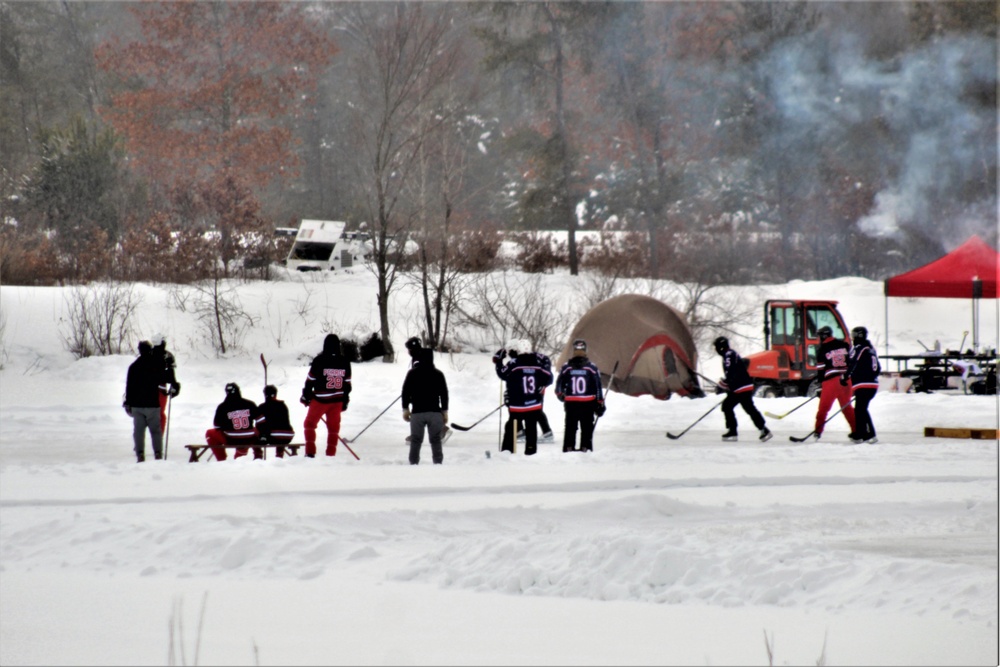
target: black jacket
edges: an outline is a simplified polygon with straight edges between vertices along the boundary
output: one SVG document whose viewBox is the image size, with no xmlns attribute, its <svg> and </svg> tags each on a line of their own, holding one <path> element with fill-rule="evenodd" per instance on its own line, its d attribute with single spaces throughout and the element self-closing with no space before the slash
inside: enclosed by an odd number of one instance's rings
<svg viewBox="0 0 1000 667">
<path fill-rule="evenodd" d="M 444 374 L 433 365 L 432 351 L 428 349 L 422 349 L 414 356 L 413 367 L 408 372 L 404 381 L 401 394 L 403 409 L 410 409 L 412 413 L 433 412 L 447 411 L 449 404 L 448 388 Z"/>
<path fill-rule="evenodd" d="M 129 407 L 142 408 L 160 407 L 159 397 L 161 385 L 164 381 L 164 368 L 161 360 L 157 359 L 152 352 L 141 355 L 130 365 L 127 374 L 125 398 L 124 404 Z"/>
</svg>

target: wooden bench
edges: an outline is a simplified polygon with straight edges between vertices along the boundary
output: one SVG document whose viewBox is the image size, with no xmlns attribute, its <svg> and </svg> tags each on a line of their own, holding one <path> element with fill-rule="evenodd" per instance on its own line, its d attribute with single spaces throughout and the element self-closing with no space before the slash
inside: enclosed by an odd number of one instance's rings
<svg viewBox="0 0 1000 667">
<path fill-rule="evenodd" d="M 262 449 L 265 458 L 268 449 L 274 449 L 282 453 L 287 452 L 291 456 L 297 455 L 299 448 L 306 445 L 298 443 L 278 444 L 268 443 L 270 444 L 232 444 L 218 445 L 224 449 L 240 449 L 245 448 L 249 449 L 258 448 Z M 212 453 L 211 445 L 205 444 L 189 444 L 184 446 L 190 453 L 189 462 L 198 462 L 206 452 Z"/>
</svg>

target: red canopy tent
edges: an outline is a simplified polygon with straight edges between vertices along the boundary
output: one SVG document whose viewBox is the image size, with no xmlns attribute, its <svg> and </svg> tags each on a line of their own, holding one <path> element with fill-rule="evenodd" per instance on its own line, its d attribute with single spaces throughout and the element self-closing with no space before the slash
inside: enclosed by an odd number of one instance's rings
<svg viewBox="0 0 1000 667">
<path fill-rule="evenodd" d="M 888 339 L 888 297 L 913 297 L 968 298 L 973 301 L 973 348 L 978 347 L 978 298 L 997 298 L 997 284 L 1000 271 L 1000 254 L 977 236 L 972 236 L 965 243 L 946 255 L 923 266 L 886 280 L 884 286 L 886 301 L 886 330 Z"/>
</svg>

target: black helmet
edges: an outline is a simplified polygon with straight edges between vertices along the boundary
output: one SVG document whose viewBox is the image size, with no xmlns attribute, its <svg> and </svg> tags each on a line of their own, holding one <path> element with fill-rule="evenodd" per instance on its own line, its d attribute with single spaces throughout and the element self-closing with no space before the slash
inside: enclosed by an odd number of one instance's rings
<svg viewBox="0 0 1000 667">
<path fill-rule="evenodd" d="M 586 356 L 587 350 L 587 342 L 583 339 L 575 339 L 572 344 L 573 356 Z"/>
<path fill-rule="evenodd" d="M 418 337 L 415 336 L 410 338 L 405 342 L 405 346 L 409 353 L 411 357 L 416 358 L 419 352 L 422 348 L 421 342 Z"/>
<path fill-rule="evenodd" d="M 818 331 L 818 336 L 820 340 L 833 337 L 833 332 L 831 326 L 822 326 Z"/>
<path fill-rule="evenodd" d="M 145 340 L 143 340 L 138 343 L 138 351 L 140 355 L 145 355 L 149 354 L 152 350 L 152 346 L 150 342 Z"/>
<path fill-rule="evenodd" d="M 266 398 L 277 397 L 277 388 L 273 385 L 268 385 L 264 387 L 263 393 Z"/>
<path fill-rule="evenodd" d="M 323 346 L 323 352 L 327 354 L 338 355 L 341 353 L 341 345 L 339 337 L 335 334 L 328 334 L 325 338 Z"/>
<path fill-rule="evenodd" d="M 241 392 L 239 386 L 234 382 L 229 382 L 225 387 L 226 394 L 229 396 L 241 397 Z"/>
<path fill-rule="evenodd" d="M 868 332 L 866 328 L 862 326 L 859 326 L 852 329 L 852 340 L 856 342 L 866 340 L 868 336 Z"/>
<path fill-rule="evenodd" d="M 725 353 L 730 348 L 728 339 L 724 336 L 720 336 L 715 339 L 713 344 L 715 349 L 717 353 L 721 355 Z"/>
</svg>

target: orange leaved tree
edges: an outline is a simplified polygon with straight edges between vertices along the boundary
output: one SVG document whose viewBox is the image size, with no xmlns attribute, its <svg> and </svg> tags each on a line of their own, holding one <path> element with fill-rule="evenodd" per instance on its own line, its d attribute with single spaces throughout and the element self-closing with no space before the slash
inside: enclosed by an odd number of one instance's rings
<svg viewBox="0 0 1000 667">
<path fill-rule="evenodd" d="M 141 38 L 131 41 L 116 37 L 98 49 L 98 64 L 115 81 L 110 104 L 100 111 L 123 137 L 132 163 L 160 195 L 182 187 L 217 187 L 231 179 L 256 189 L 296 173 L 297 157 L 291 129 L 293 120 L 311 100 L 316 80 L 337 50 L 304 3 L 264 2 L 147 2 L 131 7 L 141 30 Z M 214 224 L 210 211 L 200 222 Z"/>
</svg>

